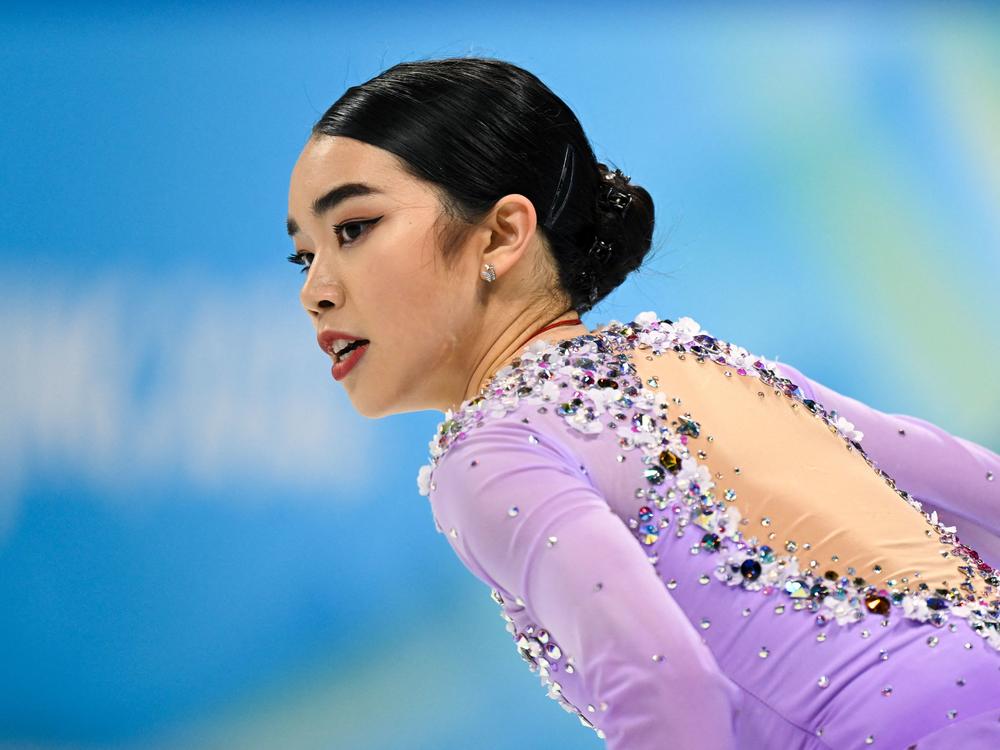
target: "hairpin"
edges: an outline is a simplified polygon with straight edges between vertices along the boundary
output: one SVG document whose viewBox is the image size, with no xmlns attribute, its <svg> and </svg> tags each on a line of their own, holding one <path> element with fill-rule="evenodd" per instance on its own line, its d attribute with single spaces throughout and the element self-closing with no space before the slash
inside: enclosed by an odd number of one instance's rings
<svg viewBox="0 0 1000 750">
<path fill-rule="evenodd" d="M 611 255 L 612 247 L 611 243 L 601 239 L 596 239 L 588 251 L 588 256 L 592 257 L 596 262 L 603 263 L 607 261 Z"/>
<path fill-rule="evenodd" d="M 623 216 L 624 216 L 634 197 L 629 193 L 612 185 L 606 188 L 604 195 L 604 199 L 608 204 L 619 212 Z"/>
</svg>

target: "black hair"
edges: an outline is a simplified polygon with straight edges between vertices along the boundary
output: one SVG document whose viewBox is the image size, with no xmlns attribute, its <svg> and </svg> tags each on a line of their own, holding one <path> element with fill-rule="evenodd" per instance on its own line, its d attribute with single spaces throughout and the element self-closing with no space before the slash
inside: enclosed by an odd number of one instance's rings
<svg viewBox="0 0 1000 750">
<path fill-rule="evenodd" d="M 504 195 L 515 193 L 526 196 L 535 206 L 539 228 L 547 241 L 558 272 L 559 285 L 575 311 L 585 313 L 623 282 L 642 263 L 651 246 L 654 223 L 653 200 L 646 190 L 598 160 L 577 118 L 568 105 L 533 74 L 509 62 L 480 56 L 401 62 L 362 84 L 350 87 L 313 125 L 312 136 L 344 136 L 373 145 L 394 154 L 410 174 L 435 186 L 447 216 L 459 220 L 448 227 L 450 240 L 441 243 L 445 263 L 453 261 L 465 229 L 482 219 Z M 610 185 L 626 193 L 617 202 L 629 204 L 624 214 L 606 199 L 606 190 Z M 610 254 L 603 260 L 591 252 L 597 239 L 611 244 Z"/>
</svg>

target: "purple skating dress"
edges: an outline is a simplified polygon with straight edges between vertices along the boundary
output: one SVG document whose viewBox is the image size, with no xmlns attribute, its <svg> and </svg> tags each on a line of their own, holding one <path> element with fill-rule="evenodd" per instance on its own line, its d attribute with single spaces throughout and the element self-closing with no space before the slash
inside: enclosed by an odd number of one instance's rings
<svg viewBox="0 0 1000 750">
<path fill-rule="evenodd" d="M 534 341 L 490 380 L 482 394 L 444 416 L 417 480 L 440 531 L 469 570 L 489 586 L 519 652 L 554 700 L 599 734 L 610 750 L 845 749 L 859 748 L 995 750 L 1000 747 L 1000 571 L 1000 456 L 916 418 L 883 413 L 807 379 L 802 374 L 707 334 L 689 317 L 673 322 L 646 311 L 627 324 L 614 321 L 589 334 L 555 343 Z"/>
</svg>

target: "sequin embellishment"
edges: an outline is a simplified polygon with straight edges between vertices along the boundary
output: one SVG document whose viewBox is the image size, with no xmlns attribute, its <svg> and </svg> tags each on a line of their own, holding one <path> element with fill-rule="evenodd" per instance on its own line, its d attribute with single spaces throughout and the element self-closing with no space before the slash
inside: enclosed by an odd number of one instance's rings
<svg viewBox="0 0 1000 750">
<path fill-rule="evenodd" d="M 1000 650 L 1000 574 L 955 537 L 956 528 L 939 523 L 936 512 L 929 513 L 868 457 L 860 443 L 863 436 L 849 421 L 806 396 L 796 384 L 776 372 L 774 363 L 706 333 L 693 319 L 662 320 L 651 310 L 624 324 L 614 320 L 595 332 L 554 344 L 538 340 L 525 348 L 517 359 L 496 373 L 477 397 L 463 402 L 457 412 L 448 411 L 429 445 L 430 463 L 419 470 L 419 494 L 430 495 L 436 464 L 452 444 L 487 419 L 501 417 L 522 401 L 539 405 L 539 413 L 550 409 L 576 430 L 589 434 L 614 429 L 622 451 L 639 449 L 643 487 L 636 492 L 638 505 L 628 524 L 642 547 L 655 559 L 655 546 L 666 528 L 697 526 L 702 533 L 691 554 L 713 553 L 719 558 L 713 575 L 719 581 L 748 590 L 783 593 L 794 609 L 814 612 L 816 625 L 855 623 L 873 614 L 882 619 L 893 613 L 942 628 L 951 617 L 960 617 L 995 649 Z M 823 421 L 905 501 L 922 514 L 950 555 L 965 562 L 958 568 L 967 579 L 958 587 L 929 590 L 928 584 L 883 589 L 830 569 L 821 573 L 799 570 L 796 541 L 788 540 L 780 550 L 744 537 L 732 488 L 718 489 L 705 460 L 710 460 L 713 437 L 695 414 L 674 411 L 680 400 L 644 386 L 626 352 L 641 352 L 657 356 L 672 351 L 680 358 L 691 356 L 726 368 L 726 374 L 753 378 Z M 985 582 L 990 599 L 977 595 L 972 582 L 977 576 Z M 522 632 L 534 660 L 539 658 Z M 768 648 L 761 646 L 759 656 L 766 659 Z"/>
<path fill-rule="evenodd" d="M 604 733 L 577 707 L 563 696 L 562 687 L 556 678 L 560 670 L 573 675 L 575 668 L 571 656 L 565 655 L 559 646 L 548 632 L 534 623 L 528 623 L 520 630 L 516 627 L 515 622 L 503 609 L 505 602 L 500 592 L 491 588 L 491 598 L 502 607 L 500 614 L 506 623 L 506 629 L 513 637 L 519 654 L 529 667 L 530 671 L 538 674 L 542 686 L 546 688 L 548 697 L 556 701 L 566 712 L 575 714 L 582 725 L 595 731 L 600 739 L 605 739 Z"/>
</svg>

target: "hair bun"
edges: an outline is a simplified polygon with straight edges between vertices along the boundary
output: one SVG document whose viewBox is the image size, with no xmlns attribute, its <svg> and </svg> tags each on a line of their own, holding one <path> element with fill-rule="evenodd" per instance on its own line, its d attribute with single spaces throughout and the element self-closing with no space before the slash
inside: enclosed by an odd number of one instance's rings
<svg viewBox="0 0 1000 750">
<path fill-rule="evenodd" d="M 631 178 L 618 168 L 612 169 L 604 162 L 597 162 L 600 177 L 595 202 L 594 244 L 586 251 L 587 260 L 579 282 L 586 310 L 623 282 L 627 275 L 640 266 L 651 245 L 654 222 L 653 201 L 645 189 L 631 182 Z"/>
</svg>

